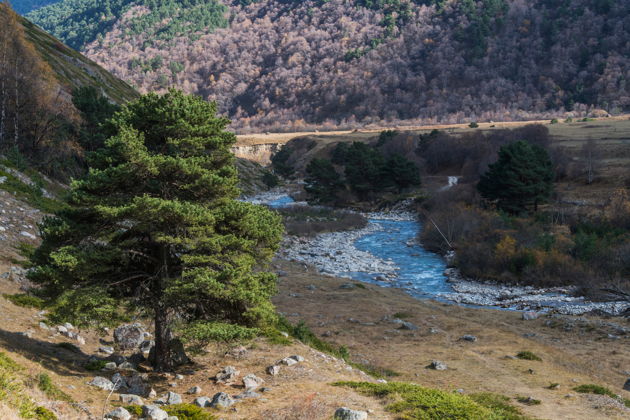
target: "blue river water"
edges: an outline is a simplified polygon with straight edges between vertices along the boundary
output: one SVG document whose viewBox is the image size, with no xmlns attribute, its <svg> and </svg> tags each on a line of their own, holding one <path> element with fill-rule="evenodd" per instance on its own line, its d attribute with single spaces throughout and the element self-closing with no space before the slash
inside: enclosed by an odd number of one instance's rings
<svg viewBox="0 0 630 420">
<path fill-rule="evenodd" d="M 443 273 L 446 267 L 444 259 L 437 254 L 427 251 L 415 241 L 417 235 L 421 227 L 420 222 L 413 220 L 395 220 L 369 219 L 369 222 L 379 225 L 382 229 L 361 237 L 355 241 L 356 248 L 369 253 L 382 260 L 390 260 L 399 268 L 397 277 L 391 281 L 378 281 L 374 273 L 356 272 L 342 273 L 354 279 L 387 287 L 401 287 L 405 289 L 413 296 L 420 298 L 431 298 L 440 293 L 451 292 L 452 289 Z M 280 196 L 268 203 L 269 207 L 276 208 L 284 207 L 294 203 L 290 196 Z"/>
</svg>

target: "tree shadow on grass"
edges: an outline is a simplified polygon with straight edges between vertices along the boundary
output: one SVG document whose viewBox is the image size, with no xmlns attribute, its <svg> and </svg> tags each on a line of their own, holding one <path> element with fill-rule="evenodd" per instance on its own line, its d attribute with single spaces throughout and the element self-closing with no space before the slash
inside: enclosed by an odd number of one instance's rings
<svg viewBox="0 0 630 420">
<path fill-rule="evenodd" d="M 73 376 L 77 375 L 86 376 L 95 376 L 85 370 L 82 366 L 87 360 L 89 356 L 82 351 L 77 347 L 73 348 L 69 346 L 65 347 L 56 343 L 52 343 L 35 338 L 29 337 L 21 333 L 8 331 L 0 329 L 0 346 L 10 352 L 19 354 L 24 357 L 43 366 L 45 368 L 58 374 L 64 376 Z"/>
</svg>

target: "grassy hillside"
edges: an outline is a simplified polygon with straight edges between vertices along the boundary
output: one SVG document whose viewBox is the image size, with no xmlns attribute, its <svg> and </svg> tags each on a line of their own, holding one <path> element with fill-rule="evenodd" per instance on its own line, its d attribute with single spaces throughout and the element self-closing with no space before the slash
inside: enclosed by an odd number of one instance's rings
<svg viewBox="0 0 630 420">
<path fill-rule="evenodd" d="M 33 44 L 42 57 L 51 67 L 60 83 L 69 94 L 75 88 L 83 86 L 91 86 L 97 88 L 114 102 L 121 104 L 138 96 L 138 94 L 130 85 L 116 77 L 94 62 L 78 52 L 68 47 L 26 19 L 22 20 L 28 38 Z"/>
</svg>

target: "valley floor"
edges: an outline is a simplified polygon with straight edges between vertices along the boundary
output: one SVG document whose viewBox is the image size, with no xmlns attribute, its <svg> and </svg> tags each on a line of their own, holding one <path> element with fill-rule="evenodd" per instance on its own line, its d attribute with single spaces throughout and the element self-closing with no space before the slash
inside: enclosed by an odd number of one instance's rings
<svg viewBox="0 0 630 420">
<path fill-rule="evenodd" d="M 285 273 L 280 279 L 280 292 L 273 302 L 293 323 L 303 319 L 316 333 L 337 344 L 347 346 L 356 361 L 390 369 L 401 374 L 389 380 L 414 382 L 422 385 L 446 390 L 463 389 L 464 393 L 491 391 L 515 398 L 519 396 L 530 397 L 542 401 L 540 405 L 522 406 L 523 411 L 537 418 L 552 419 L 615 419 L 630 418 L 630 410 L 607 397 L 576 393 L 572 389 L 579 385 L 592 383 L 604 385 L 628 399 L 630 393 L 621 389 L 630 374 L 630 322 L 623 318 L 574 317 L 552 315 L 529 321 L 523 320 L 520 312 L 468 308 L 426 300 L 416 300 L 400 290 L 365 284 L 350 289 L 340 288 L 342 284 L 355 283 L 346 279 L 323 276 L 303 265 L 285 261 L 277 261 L 278 268 Z M 513 357 L 520 351 L 530 351 L 543 358 L 542 362 L 517 359 Z M 416 326 L 418 330 L 404 330 L 390 320 L 398 316 Z M 440 360 L 448 365 L 449 370 L 439 371 L 424 368 L 434 360 Z M 464 335 L 476 335 L 476 343 L 460 339 Z M 555 390 L 545 388 L 553 383 L 560 384 Z"/>
</svg>

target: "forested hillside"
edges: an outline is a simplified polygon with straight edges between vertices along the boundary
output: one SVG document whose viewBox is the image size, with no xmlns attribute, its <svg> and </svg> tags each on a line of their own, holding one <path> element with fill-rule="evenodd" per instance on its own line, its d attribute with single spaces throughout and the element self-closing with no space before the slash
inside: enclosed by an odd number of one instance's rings
<svg viewBox="0 0 630 420">
<path fill-rule="evenodd" d="M 100 101 L 100 107 L 108 109 L 138 96 L 131 86 L 113 76 L 95 63 L 69 48 L 31 23 L 20 17 L 5 2 L 0 2 L 0 154 L 9 159 L 17 166 L 23 169 L 30 164 L 45 173 L 63 177 L 74 174 L 81 164 L 84 150 L 90 150 L 82 142 L 81 128 L 84 122 L 84 107 L 77 101 L 82 94 L 85 99 L 92 94 L 94 103 Z"/>
<path fill-rule="evenodd" d="M 334 125 L 420 119 L 426 122 L 521 119 L 574 111 L 582 114 L 600 108 L 614 114 L 630 109 L 630 88 L 627 82 L 630 72 L 630 2 L 607 0 L 328 0 L 260 0 L 193 0 L 116 0 L 102 3 L 91 0 L 65 0 L 30 13 L 29 18 L 143 91 L 162 89 L 173 85 L 218 101 L 220 108 L 234 119 L 237 128 L 298 128 L 309 123 Z"/>
</svg>

